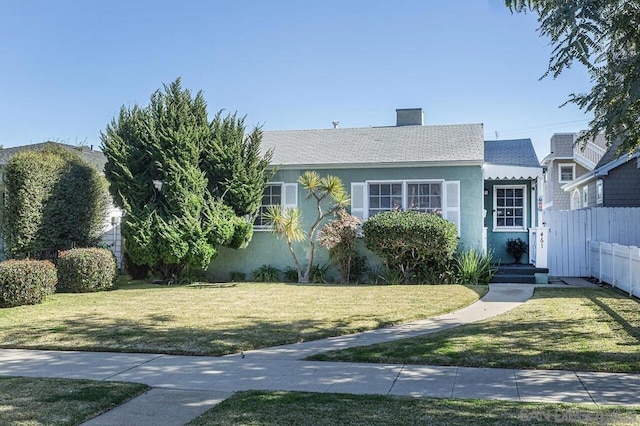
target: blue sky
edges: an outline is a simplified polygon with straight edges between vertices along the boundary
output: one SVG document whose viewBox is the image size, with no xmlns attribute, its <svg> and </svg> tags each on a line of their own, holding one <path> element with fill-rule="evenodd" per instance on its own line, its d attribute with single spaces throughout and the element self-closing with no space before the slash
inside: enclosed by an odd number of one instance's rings
<svg viewBox="0 0 640 426">
<path fill-rule="evenodd" d="M 211 114 L 223 109 L 247 116 L 247 123 L 269 129 L 330 128 L 335 119 L 344 127 L 395 125 L 395 108 L 423 107 L 426 124 L 484 123 L 485 138 L 531 138 L 540 159 L 548 153 L 549 137 L 555 132 L 577 131 L 586 127 L 589 118 L 572 105 L 559 108 L 571 92 L 587 92 L 590 83 L 586 72 L 577 65 L 559 78 L 538 80 L 545 71 L 551 49 L 548 40 L 538 37 L 535 15 L 512 15 L 500 0 L 400 0 L 256 1 L 71 0 L 0 0 L 0 144 L 7 147 L 51 140 L 100 146 L 100 133 L 123 105 L 146 104 L 154 91 L 178 77 L 193 91 L 203 90 Z"/>
</svg>

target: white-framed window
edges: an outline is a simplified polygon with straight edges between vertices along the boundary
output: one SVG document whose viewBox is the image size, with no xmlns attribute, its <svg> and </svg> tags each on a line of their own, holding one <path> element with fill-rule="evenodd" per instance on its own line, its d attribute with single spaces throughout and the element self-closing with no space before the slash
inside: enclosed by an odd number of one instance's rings
<svg viewBox="0 0 640 426">
<path fill-rule="evenodd" d="M 369 203 L 369 210 L 368 215 L 369 217 L 381 212 L 396 210 L 402 210 L 404 205 L 403 182 L 395 182 L 391 183 L 385 182 L 383 183 L 369 183 L 369 189 L 368 193 Z"/>
<path fill-rule="evenodd" d="M 270 182 L 266 186 L 263 193 L 261 204 L 257 215 L 254 221 L 254 228 L 257 230 L 263 230 L 270 229 L 265 217 L 265 214 L 270 206 L 279 205 L 286 207 L 292 208 L 297 206 L 297 184 L 295 183 Z"/>
<path fill-rule="evenodd" d="M 515 231 L 526 230 L 527 226 L 527 194 L 526 185 L 494 185 L 494 231 Z"/>
<path fill-rule="evenodd" d="M 570 205 L 570 209 L 573 210 L 579 209 L 581 204 L 581 194 L 579 189 L 575 189 L 572 193 Z"/>
<path fill-rule="evenodd" d="M 570 182 L 575 179 L 575 164 L 569 163 L 559 163 L 558 166 L 558 174 L 560 183 Z"/>
<path fill-rule="evenodd" d="M 441 214 L 442 210 L 442 182 L 432 183 L 407 183 L 407 209 L 417 211 L 435 213 Z"/>
<path fill-rule="evenodd" d="M 589 199 L 588 194 L 588 186 L 585 185 L 582 189 L 582 207 L 588 207 L 588 203 Z"/>
<path fill-rule="evenodd" d="M 424 212 L 431 212 L 440 215 L 447 220 L 455 224 L 460 236 L 460 181 L 430 180 L 394 180 L 392 181 L 377 181 L 351 182 L 351 214 L 365 220 L 371 216 L 384 211 L 401 210 L 412 210 Z"/>
<path fill-rule="evenodd" d="M 601 179 L 596 181 L 596 204 L 602 204 L 603 202 L 603 179 L 602 181 Z"/>
<path fill-rule="evenodd" d="M 443 181 L 399 181 L 379 182 L 375 182 L 368 182 L 368 217 L 369 217 L 381 212 L 397 210 L 410 210 L 442 214 L 442 190 Z"/>
</svg>

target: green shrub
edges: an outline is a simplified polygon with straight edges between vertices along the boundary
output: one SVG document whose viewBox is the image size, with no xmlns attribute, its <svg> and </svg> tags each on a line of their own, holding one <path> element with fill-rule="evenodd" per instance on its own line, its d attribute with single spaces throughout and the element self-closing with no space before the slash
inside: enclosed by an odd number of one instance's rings
<svg viewBox="0 0 640 426">
<path fill-rule="evenodd" d="M 125 251 L 123 258 L 123 262 L 125 271 L 133 280 L 141 280 L 146 279 L 149 275 L 150 271 L 150 267 L 147 265 L 139 265 L 134 262 Z"/>
<path fill-rule="evenodd" d="M 280 271 L 276 268 L 269 265 L 263 265 L 253 271 L 253 280 L 257 282 L 277 282 Z"/>
<path fill-rule="evenodd" d="M 399 271 L 389 269 L 386 265 L 374 264 L 368 271 L 368 282 L 375 285 L 382 284 L 393 285 L 402 284 L 404 281 L 404 275 Z"/>
<path fill-rule="evenodd" d="M 288 282 L 298 282 L 298 273 L 296 268 L 295 267 L 287 266 L 283 272 L 283 279 Z"/>
<path fill-rule="evenodd" d="M 59 291 L 72 292 L 88 292 L 106 290 L 112 287 L 117 276 L 117 266 L 112 254 L 109 250 L 100 248 L 78 248 L 62 252 L 58 259 L 58 283 L 57 288 Z"/>
<path fill-rule="evenodd" d="M 412 211 L 392 211 L 378 214 L 370 218 L 363 224 L 364 238 L 366 247 L 384 260 L 389 269 L 401 273 L 404 278 L 403 282 L 421 282 L 426 277 L 446 273 L 457 246 L 457 230 L 454 224 L 434 214 L 423 213 Z"/>
<path fill-rule="evenodd" d="M 460 284 L 488 284 L 491 280 L 497 270 L 492 267 L 492 260 L 493 254 L 491 250 L 486 254 L 481 253 L 472 248 L 471 249 L 456 256 L 456 281 Z"/>
<path fill-rule="evenodd" d="M 317 264 L 312 267 L 310 277 L 310 282 L 315 283 L 328 283 L 328 278 L 327 274 L 329 270 L 330 266 L 326 264 L 321 265 Z"/>
<path fill-rule="evenodd" d="M 108 190 L 108 183 L 96 167 L 85 162 L 78 154 L 51 143 L 46 145 L 42 152 L 26 151 L 18 153 L 10 159 L 5 169 L 6 203 L 3 208 L 2 232 L 6 243 L 5 250 L 11 257 L 54 258 L 49 254 L 75 247 L 86 247 L 94 245 L 100 240 L 109 203 Z"/>
<path fill-rule="evenodd" d="M 54 292 L 57 281 L 56 269 L 53 263 L 49 261 L 23 260 L 8 260 L 10 261 L 0 262 L 0 307 L 12 307 L 16 306 L 37 304 L 42 302 L 46 296 Z"/>
<path fill-rule="evenodd" d="M 231 273 L 230 271 L 230 278 L 231 282 L 242 282 L 246 281 L 246 275 L 245 273 L 236 271 L 232 271 Z"/>
</svg>

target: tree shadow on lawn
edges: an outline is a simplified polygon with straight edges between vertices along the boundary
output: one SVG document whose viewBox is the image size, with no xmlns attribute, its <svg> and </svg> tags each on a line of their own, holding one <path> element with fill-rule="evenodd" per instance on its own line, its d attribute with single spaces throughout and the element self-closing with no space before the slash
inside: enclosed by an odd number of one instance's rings
<svg viewBox="0 0 640 426">
<path fill-rule="evenodd" d="M 545 314 L 544 308 L 513 311 L 507 314 L 508 320 L 498 317 L 430 335 L 332 352 L 309 357 L 308 359 L 332 361 L 425 364 L 477 367 L 556 369 L 614 372 L 640 372 L 640 341 L 637 327 L 614 309 L 627 309 L 634 318 L 639 318 L 637 302 L 632 303 L 615 293 L 598 290 L 585 292 L 579 291 L 560 292 L 548 289 L 536 293 L 535 299 L 553 298 L 576 299 L 575 303 L 583 303 L 587 300 L 600 309 L 595 318 L 588 319 L 567 317 L 559 318 Z M 571 309 L 571 300 L 565 309 Z M 624 308 L 618 307 L 621 301 Z"/>
<path fill-rule="evenodd" d="M 136 321 L 96 316 L 68 319 L 63 319 L 56 323 L 34 324 L 18 329 L 14 327 L 0 327 L 0 348 L 68 350 L 130 352 L 217 356 L 255 349 L 314 340 L 365 331 L 352 325 L 365 317 L 355 316 L 343 320 L 330 322 L 310 319 L 291 321 L 269 321 L 261 318 L 243 317 L 241 326 L 236 323 L 223 323 L 208 328 L 186 327 L 172 327 L 172 319 L 171 315 L 151 314 L 143 321 Z M 366 317 L 367 321 L 375 321 L 379 328 L 389 325 L 387 320 Z"/>
</svg>

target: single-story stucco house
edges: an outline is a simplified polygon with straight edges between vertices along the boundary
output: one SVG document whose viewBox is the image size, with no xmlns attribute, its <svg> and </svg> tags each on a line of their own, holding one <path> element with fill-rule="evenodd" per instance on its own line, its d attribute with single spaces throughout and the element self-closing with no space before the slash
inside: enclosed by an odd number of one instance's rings
<svg viewBox="0 0 640 426">
<path fill-rule="evenodd" d="M 437 212 L 458 227 L 459 249 L 493 250 L 495 261 L 512 262 L 505 250 L 505 243 L 511 237 L 529 241 L 530 231 L 538 225 L 537 181 L 543 174 L 530 139 L 484 142 L 483 124 L 424 125 L 422 108 L 397 109 L 397 126 L 308 130 L 264 131 L 262 149 L 273 149 L 273 166 L 278 170 L 265 191 L 262 211 L 267 205 L 279 204 L 300 209 L 307 223 L 314 217 L 314 204 L 305 198 L 305 191 L 296 181 L 306 171 L 315 169 L 321 176 L 332 175 L 341 178 L 351 198 L 350 213 L 365 220 L 376 213 L 395 209 Z M 245 250 L 222 249 L 208 270 L 214 279 L 227 280 L 232 272 L 242 272 L 250 279 L 252 271 L 265 264 L 281 269 L 294 265 L 284 241 L 275 237 L 259 216 L 256 221 L 253 239 Z M 328 263 L 327 250 L 318 249 L 313 263 Z M 306 245 L 297 244 L 302 256 Z"/>
</svg>

